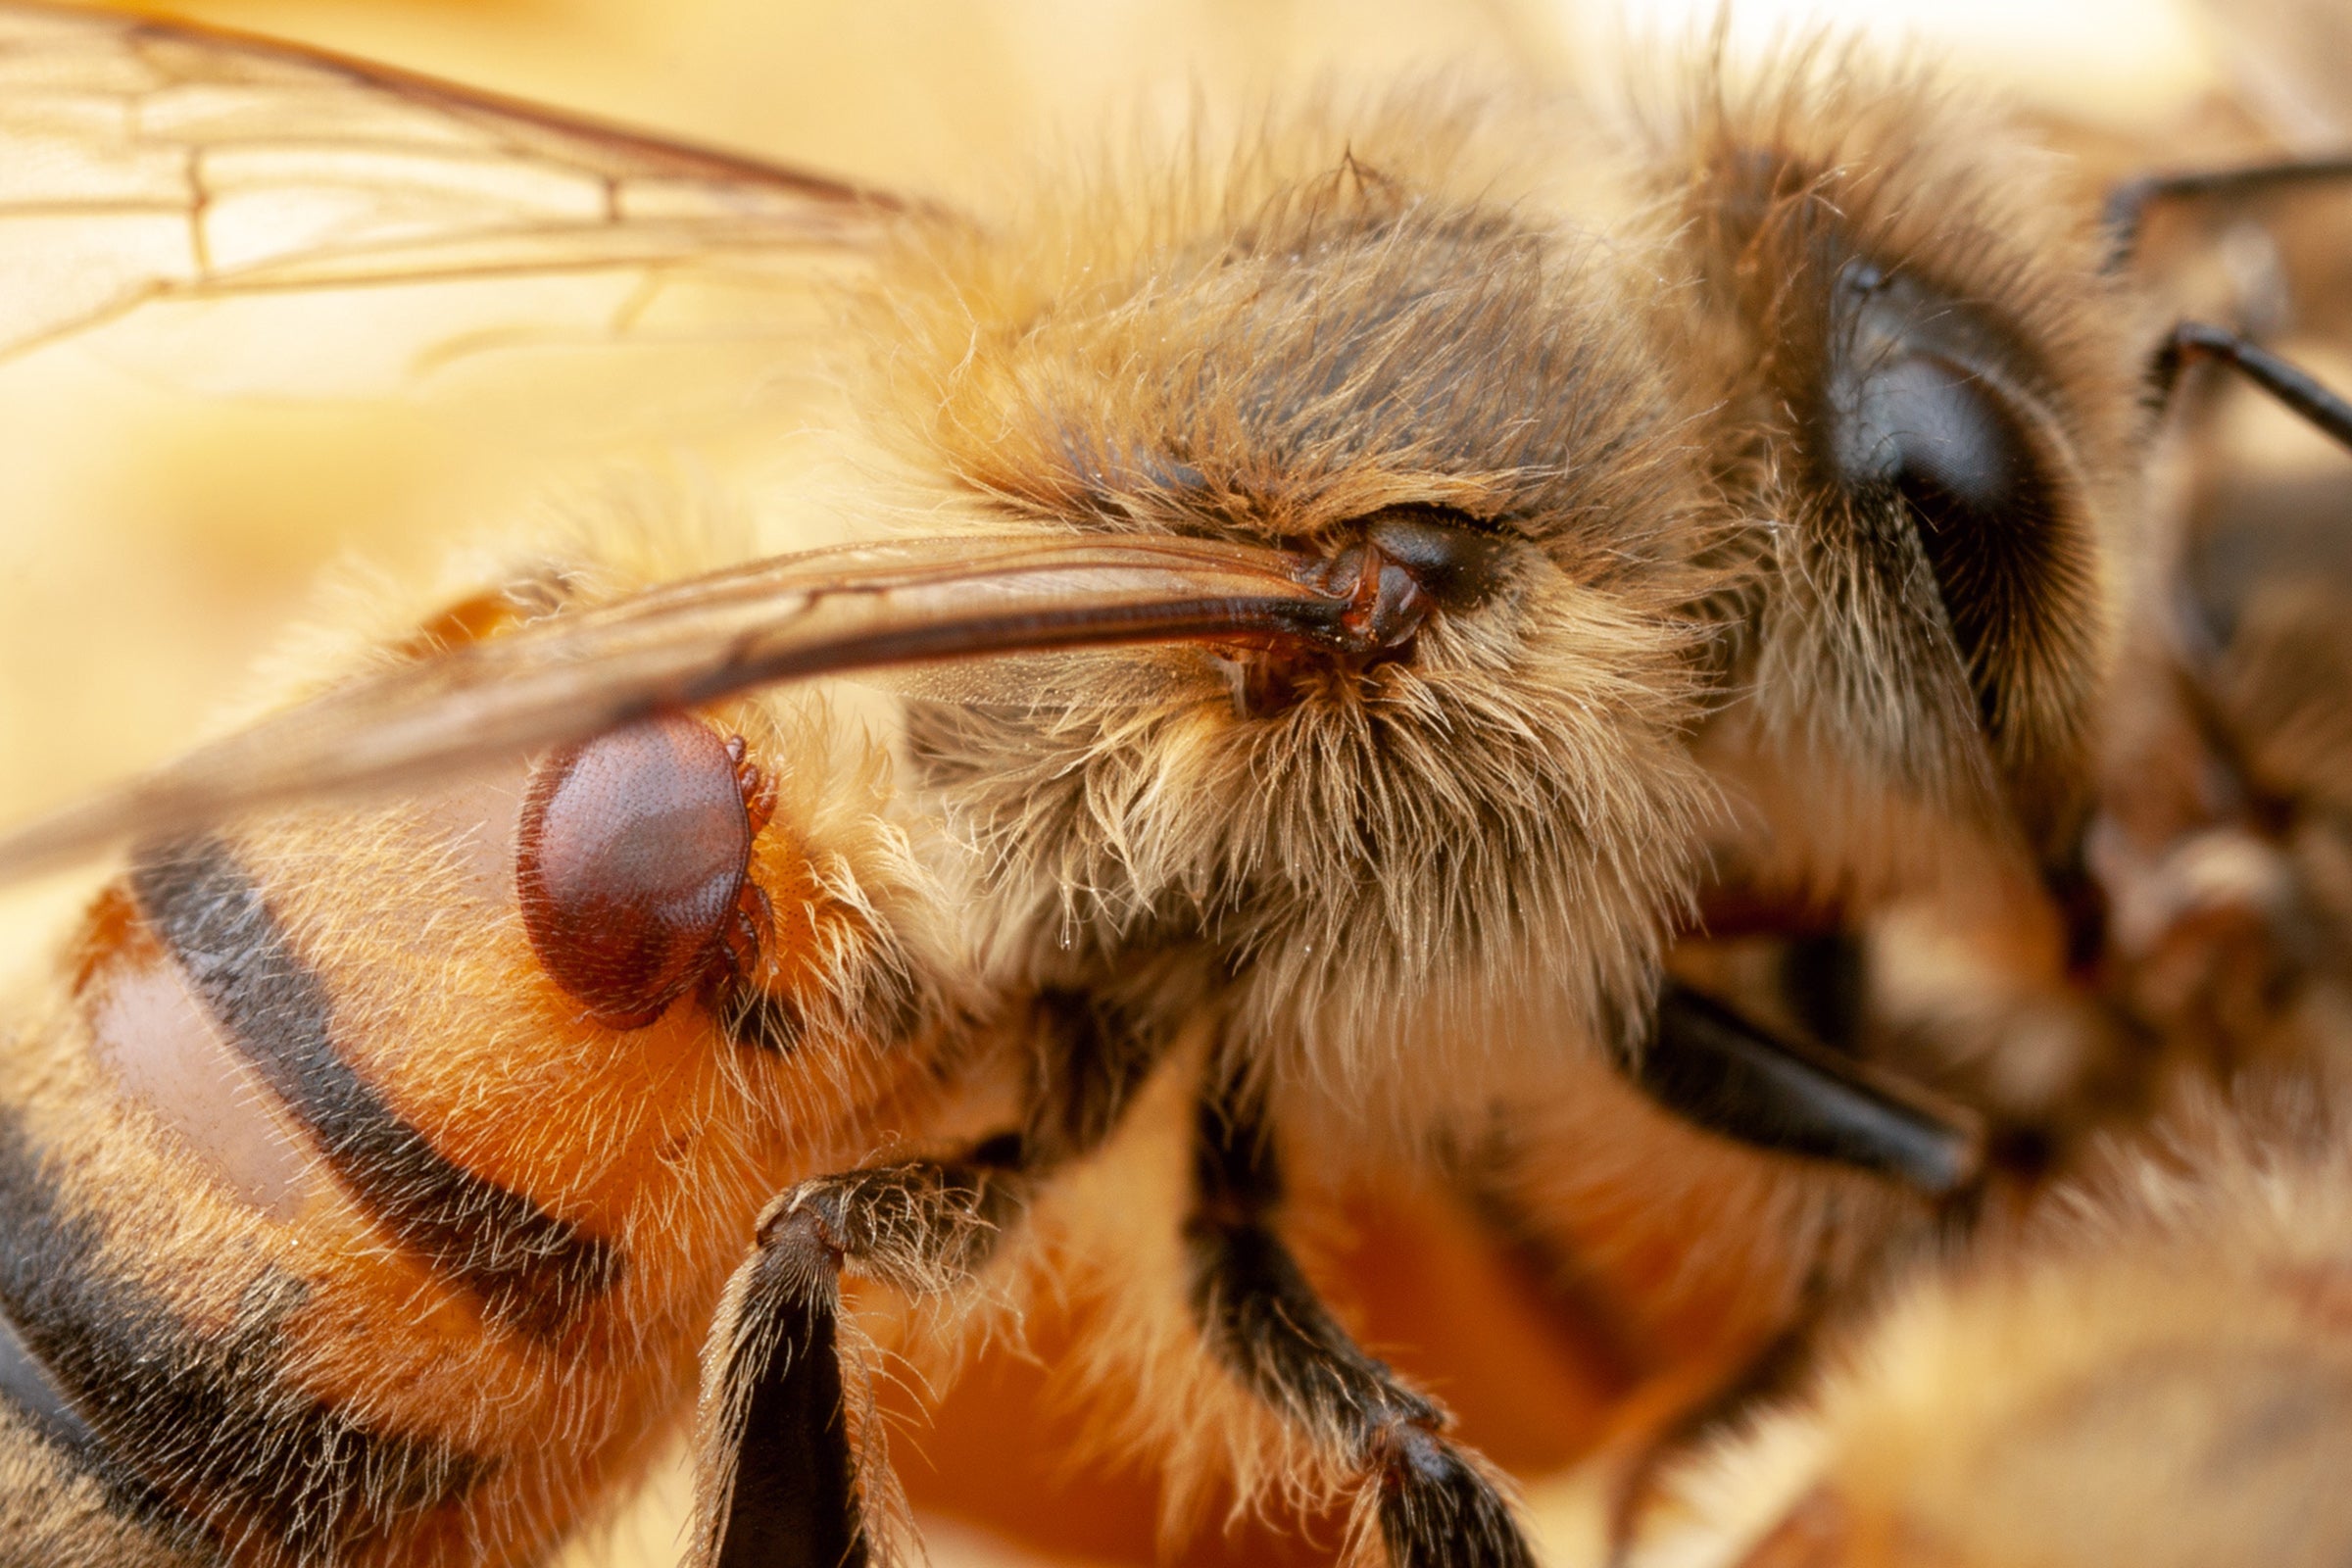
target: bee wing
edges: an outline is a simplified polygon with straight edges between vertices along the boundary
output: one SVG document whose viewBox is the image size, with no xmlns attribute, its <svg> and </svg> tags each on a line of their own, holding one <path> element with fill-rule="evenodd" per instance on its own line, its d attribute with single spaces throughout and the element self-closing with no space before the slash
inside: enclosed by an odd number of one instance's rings
<svg viewBox="0 0 2352 1568">
<path fill-rule="evenodd" d="M 376 793 L 593 735 L 659 711 L 695 707 L 776 682 L 957 660 L 1129 645 L 1208 642 L 1356 648 L 1353 601 L 1311 585 L 1294 557 L 1252 547 L 1177 539 L 1112 541 L 1054 534 L 908 540 L 780 557 L 659 587 L 623 600 L 527 622 L 513 632 L 368 673 L 0 838 L 0 882 L 56 867 L 126 838 L 160 839 L 263 807 Z"/>
<path fill-rule="evenodd" d="M 867 252 L 905 203 L 880 193 L 738 156 L 663 140 L 327 54 L 169 23 L 24 4 L 0 4 L 0 356 L 106 324 L 150 303 L 385 285 L 612 272 L 636 279 L 611 296 L 633 316 L 683 270 L 805 273 L 813 260 Z"/>
</svg>

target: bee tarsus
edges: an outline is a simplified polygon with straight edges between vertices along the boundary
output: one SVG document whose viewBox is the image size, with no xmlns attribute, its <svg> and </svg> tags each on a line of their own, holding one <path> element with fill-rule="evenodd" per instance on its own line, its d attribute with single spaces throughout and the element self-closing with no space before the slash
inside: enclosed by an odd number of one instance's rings
<svg viewBox="0 0 2352 1568">
<path fill-rule="evenodd" d="M 1448 1419 L 1439 1403 L 1403 1384 L 1388 1366 L 1365 1353 L 1331 1313 L 1274 1226 L 1283 1189 L 1272 1131 L 1250 1092 L 1222 1083 L 1200 1098 L 1196 1124 L 1194 1211 L 1184 1224 L 1194 1308 L 1210 1350 L 1245 1386 L 1361 1479 L 1351 1529 L 1376 1532 L 1392 1568 L 1533 1568 L 1535 1555 L 1495 1478 L 1477 1459 L 1444 1436 Z"/>
</svg>

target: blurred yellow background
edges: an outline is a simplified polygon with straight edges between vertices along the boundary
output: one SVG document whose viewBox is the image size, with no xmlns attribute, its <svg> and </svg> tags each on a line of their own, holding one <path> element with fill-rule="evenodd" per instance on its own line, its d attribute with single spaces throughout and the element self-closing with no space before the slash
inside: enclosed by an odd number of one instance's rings
<svg viewBox="0 0 2352 1568">
<path fill-rule="evenodd" d="M 589 497 L 614 473 L 643 467 L 722 494 L 760 483 L 759 397 L 679 389 L 656 407 L 595 370 L 521 396 L 427 382 L 386 399 L 315 401 L 216 397 L 104 347 L 71 342 L 0 365 L 0 817 L 11 818 L 175 751 L 237 692 L 244 669 L 297 616 L 320 568 L 351 556 L 411 575 L 429 567 L 450 539 L 558 500 Z M 1626 11 L 1531 0 L 221 0 L 147 9 L 305 41 L 893 187 L 946 195 L 1030 165 L 1134 106 L 1255 96 L 1326 73 L 1361 77 L 1456 62 L 1473 71 L 1605 74 L 1630 39 L 1690 36 L 1715 13 L 1701 0 Z M 2036 103 L 2127 133 L 2167 124 L 2217 84 L 2226 66 L 2194 16 L 2164 0 L 1986 0 L 1970 5 L 1869 3 L 1734 8 L 1732 37 L 1751 47 L 1806 17 L 1913 39 Z M 682 1491 L 674 1474 L 583 1561 L 672 1562 Z M 37 964 L 56 921 L 82 894 L 83 881 L 67 878 L 0 901 L 0 956 Z M 978 1563 L 1009 1554 L 984 1535 L 944 1523 L 933 1541 L 939 1560 Z M 1563 1556 L 1573 1556 L 1581 1502 L 1572 1485 L 1536 1496 Z"/>
</svg>

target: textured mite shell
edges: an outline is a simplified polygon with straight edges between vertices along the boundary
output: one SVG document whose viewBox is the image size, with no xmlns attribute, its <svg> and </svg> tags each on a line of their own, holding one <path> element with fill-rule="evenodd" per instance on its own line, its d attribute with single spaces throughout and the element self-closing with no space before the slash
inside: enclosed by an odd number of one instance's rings
<svg viewBox="0 0 2352 1568">
<path fill-rule="evenodd" d="M 671 714 L 610 733 L 550 756 L 536 768 L 522 808 L 516 858 L 516 890 L 528 938 L 544 971 L 601 1024 L 623 1030 L 649 1024 L 707 972 L 744 889 L 753 834 L 735 764 L 724 742 L 701 722 Z"/>
</svg>

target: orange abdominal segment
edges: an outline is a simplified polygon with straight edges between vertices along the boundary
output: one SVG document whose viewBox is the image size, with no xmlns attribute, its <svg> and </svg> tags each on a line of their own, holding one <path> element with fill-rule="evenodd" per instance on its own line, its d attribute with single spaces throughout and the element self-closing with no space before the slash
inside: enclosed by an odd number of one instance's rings
<svg viewBox="0 0 2352 1568">
<path fill-rule="evenodd" d="M 30 1046 L 72 1095 L 0 1109 L 0 1313 L 64 1408 L 80 1413 L 93 1456 L 152 1492 L 167 1516 L 245 1568 L 310 1562 L 432 1566 L 540 1560 L 589 1498 L 618 1491 L 646 1463 L 693 1388 L 696 1349 L 761 1204 L 796 1181 L 840 1165 L 932 1093 L 918 1052 L 890 1053 L 826 988 L 870 989 L 861 922 L 808 869 L 809 849 L 838 857 L 859 889 L 891 885 L 861 841 L 828 836 L 778 805 L 778 775 L 721 729 L 668 717 L 556 759 L 371 811 L 312 811 L 147 846 L 90 912 L 65 1007 Z M 754 992 L 792 1027 L 789 1051 L 733 1051 L 719 1009 L 673 1004 L 698 986 Z M 579 991 L 631 936 L 640 942 L 629 1004 L 659 1013 L 625 1036 L 586 1012 Z M 589 888 L 564 906 L 567 971 L 549 965 L 548 886 Z M 777 755 L 824 760 L 825 747 L 799 733 Z M 535 915 L 514 901 L 525 875 L 541 884 Z M 698 912 L 693 873 L 717 884 Z M 75 1217 L 136 1214 L 119 1229 Z"/>
</svg>

